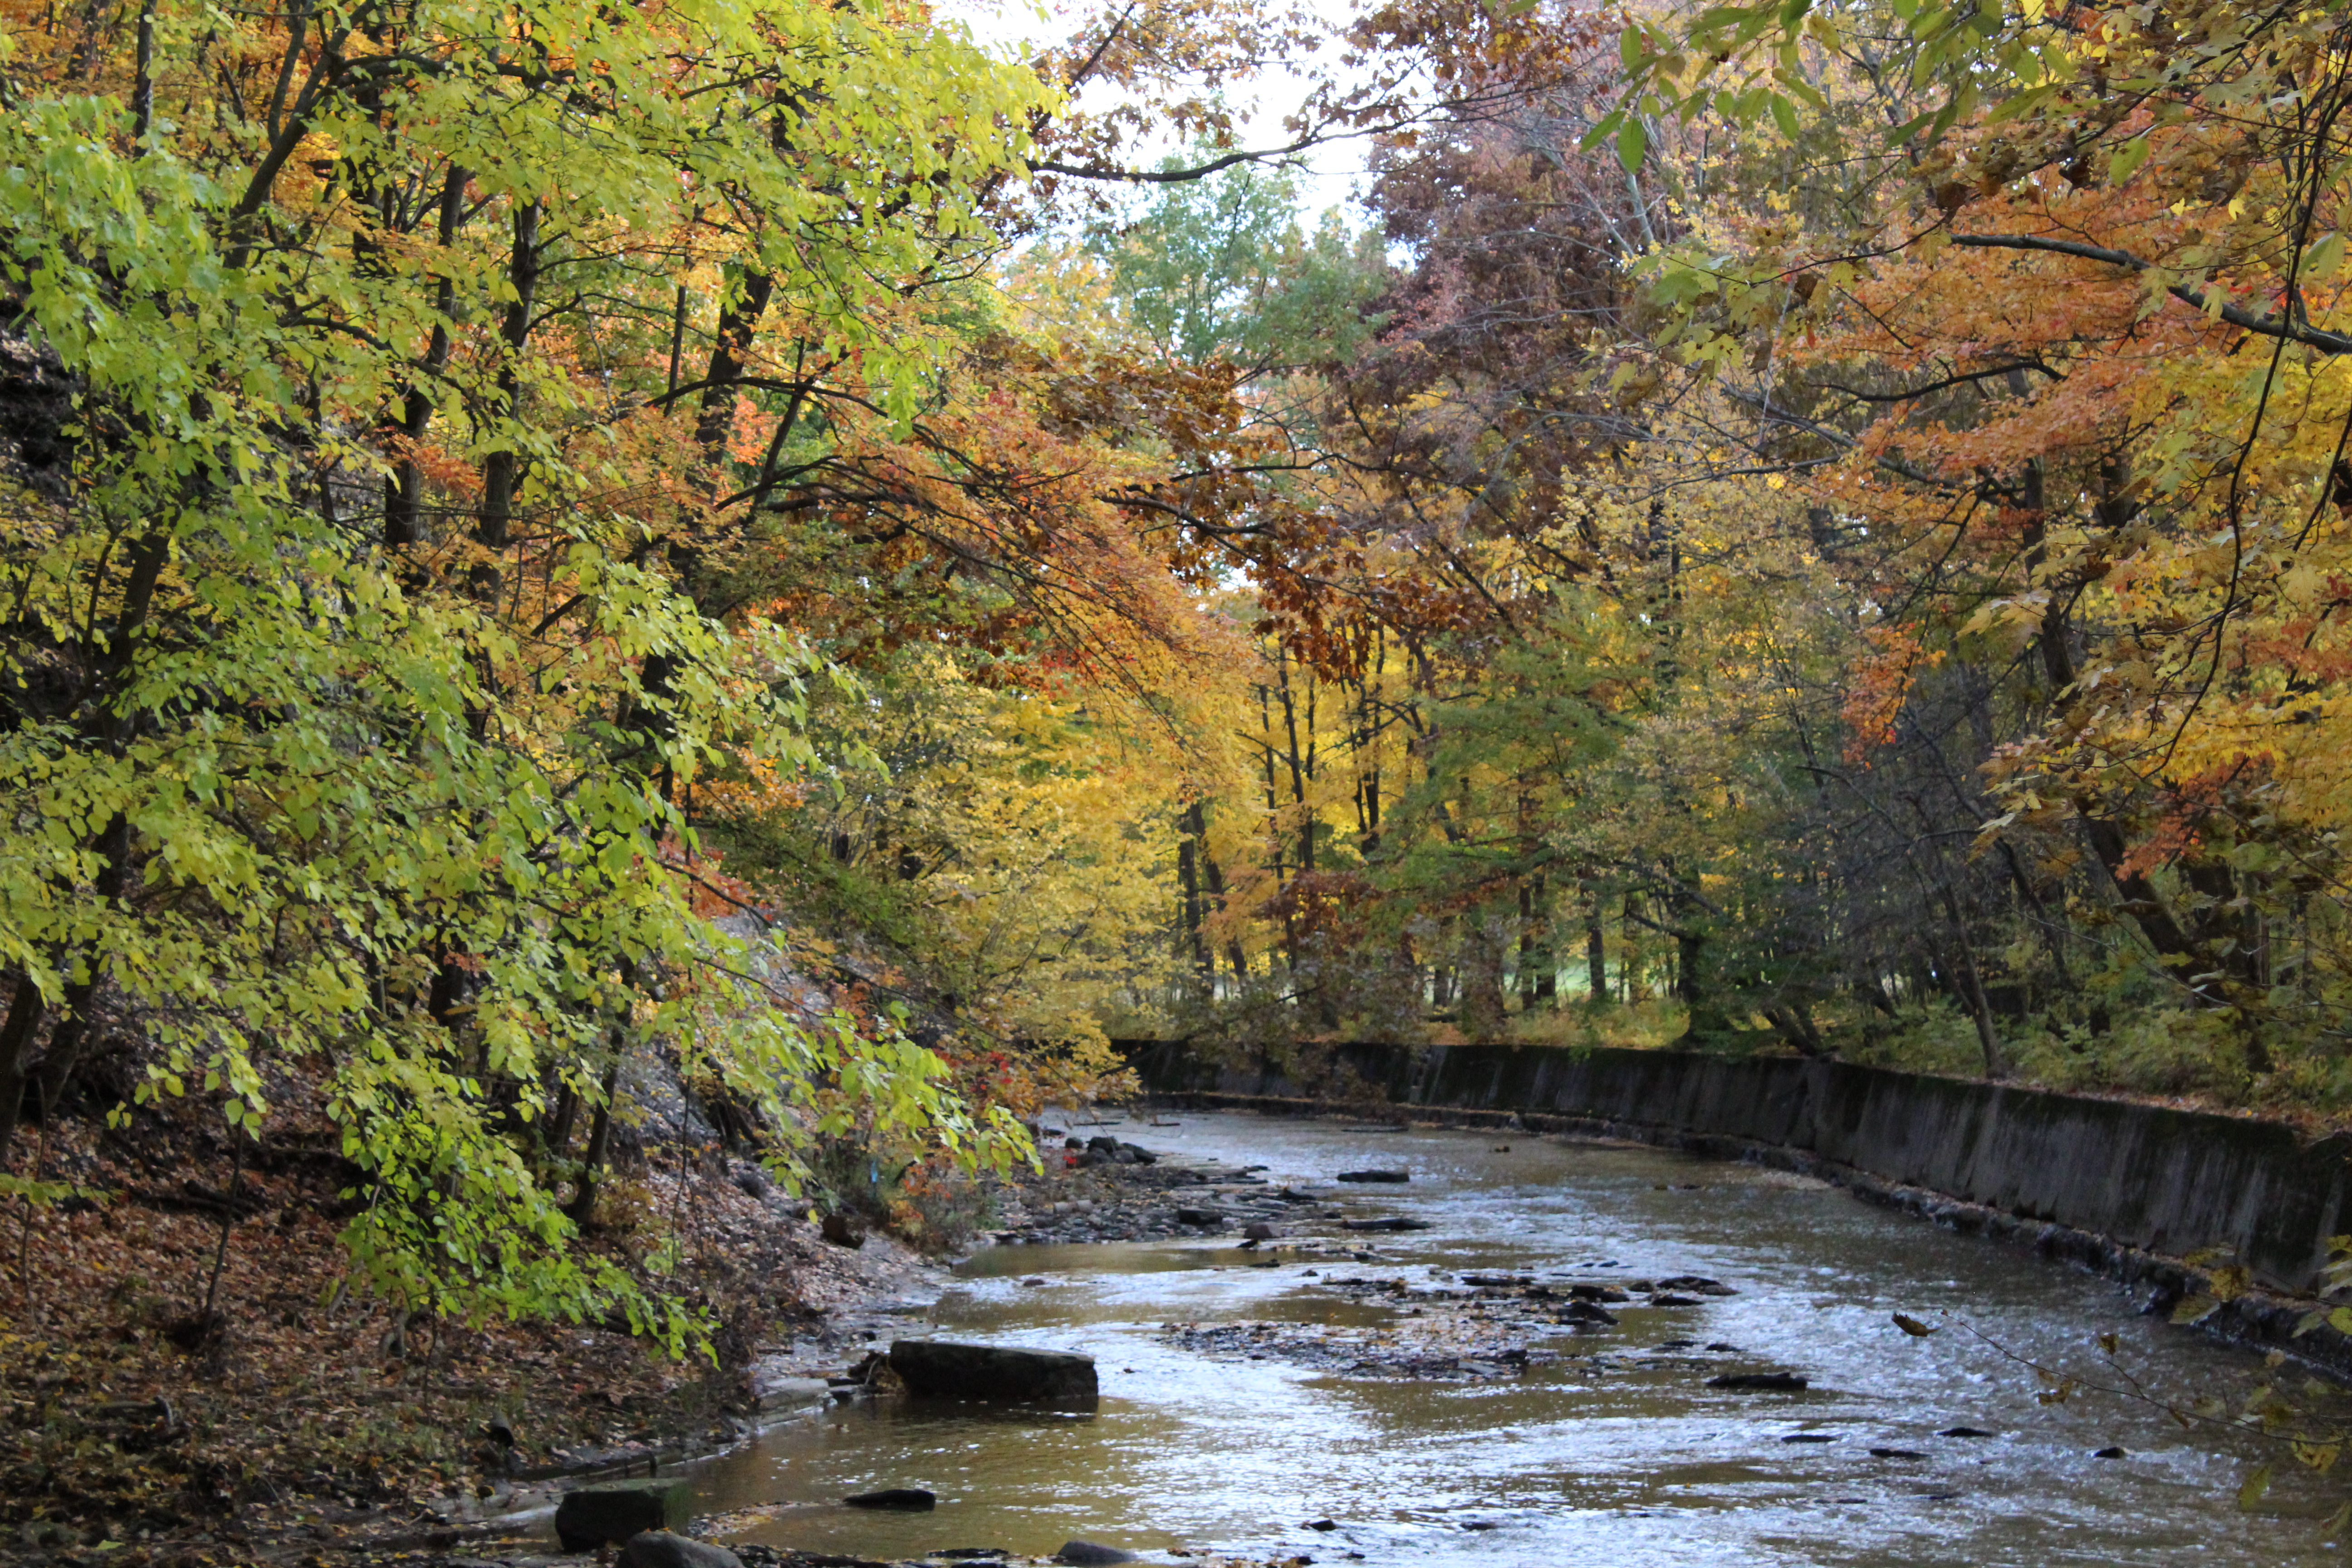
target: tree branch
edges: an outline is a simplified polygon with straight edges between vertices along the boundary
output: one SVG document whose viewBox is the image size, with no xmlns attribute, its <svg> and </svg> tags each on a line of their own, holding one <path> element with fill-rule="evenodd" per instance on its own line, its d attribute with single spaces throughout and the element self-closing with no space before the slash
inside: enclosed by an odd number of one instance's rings
<svg viewBox="0 0 2352 1568">
<path fill-rule="evenodd" d="M 2056 254 L 2144 271 L 2157 268 L 2158 264 L 2120 250 L 2074 241 L 2034 236 L 2009 235 L 1953 235 L 1951 244 L 1964 248 L 2012 249 Z M 2225 302 L 2219 307 L 2219 320 L 2249 331 L 2309 346 L 2331 354 L 2352 353 L 2352 334 L 2326 331 L 2282 316 L 2259 316 L 2241 307 Z M 2172 284 L 2167 292 L 2199 311 L 2211 311 L 2207 295 L 2185 285 Z"/>
</svg>

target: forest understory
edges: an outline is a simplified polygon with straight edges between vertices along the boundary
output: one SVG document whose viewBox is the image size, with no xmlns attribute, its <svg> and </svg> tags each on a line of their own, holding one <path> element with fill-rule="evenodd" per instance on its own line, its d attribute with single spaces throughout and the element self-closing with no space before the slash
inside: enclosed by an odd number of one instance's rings
<svg viewBox="0 0 2352 1568">
<path fill-rule="evenodd" d="M 465 1322 L 394 1311 L 354 1284 L 339 1238 L 356 1177 L 321 1119 L 306 1130 L 296 1114 L 241 1154 L 214 1124 L 176 1106 L 114 1130 L 100 1118 L 63 1118 L 39 1140 L 47 1175 L 86 1194 L 38 1209 L 12 1205 L 6 1277 L 0 1284 L 0 1389 L 13 1441 L 0 1466 L 0 1562 L 111 1564 L 293 1563 L 359 1553 L 419 1554 L 463 1537 L 430 1502 L 729 1447 L 761 1416 L 750 1370 L 761 1350 L 825 1338 L 841 1310 L 922 1286 L 926 1256 L 860 1217 L 854 1247 L 827 1242 L 806 1204 L 793 1204 L 742 1155 L 655 1142 L 623 1160 L 603 1190 L 583 1242 L 705 1310 L 717 1326 L 709 1356 L 674 1357 L 618 1316 L 597 1321 Z"/>
</svg>

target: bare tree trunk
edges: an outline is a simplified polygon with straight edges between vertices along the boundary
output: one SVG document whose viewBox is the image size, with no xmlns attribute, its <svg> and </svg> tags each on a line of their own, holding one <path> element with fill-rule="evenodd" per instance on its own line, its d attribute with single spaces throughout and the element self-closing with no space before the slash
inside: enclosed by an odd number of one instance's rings
<svg viewBox="0 0 2352 1568">
<path fill-rule="evenodd" d="M 1292 693 L 1288 660 L 1278 653 L 1279 689 L 1287 745 L 1286 764 L 1291 782 L 1293 801 L 1298 815 L 1298 865 L 1302 875 L 1314 871 L 1314 823 L 1306 786 L 1312 761 L 1301 747 L 1297 712 Z M 1309 711 L 1309 745 L 1312 739 L 1312 715 Z"/>
<path fill-rule="evenodd" d="M 1643 922 L 1643 900 L 1639 892 L 1628 891 L 1624 897 L 1621 922 L 1622 940 L 1620 964 L 1622 1000 L 1629 1005 L 1647 1000 L 1646 982 L 1643 972 L 1642 945 L 1636 935 L 1637 927 Z"/>
<path fill-rule="evenodd" d="M 1189 952 L 1195 971 L 1206 982 L 1213 982 L 1213 960 L 1203 933 L 1203 906 L 1199 859 L 1205 847 L 1199 804 L 1195 801 L 1180 816 L 1179 858 L 1180 921 L 1185 948 Z"/>
<path fill-rule="evenodd" d="M 1586 930 L 1586 957 L 1590 1004 L 1597 1006 L 1608 1001 L 1608 981 L 1601 902 L 1598 889 L 1593 889 L 1588 906 Z"/>
</svg>

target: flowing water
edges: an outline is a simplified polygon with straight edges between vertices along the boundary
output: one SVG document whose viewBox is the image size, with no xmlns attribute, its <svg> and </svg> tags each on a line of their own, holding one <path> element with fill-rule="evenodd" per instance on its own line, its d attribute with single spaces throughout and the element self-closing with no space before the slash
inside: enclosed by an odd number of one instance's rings
<svg viewBox="0 0 2352 1568">
<path fill-rule="evenodd" d="M 1336 1172 L 1370 1165 L 1410 1169 L 1407 1187 L 1344 1189 L 1351 1212 L 1412 1215 L 1431 1229 L 1368 1237 L 1374 1260 L 1245 1253 L 1228 1240 L 984 1247 L 958 1269 L 958 1284 L 903 1333 L 1085 1351 L 1097 1358 L 1104 1398 L 1090 1416 L 868 1402 L 783 1427 L 700 1471 L 701 1509 L 783 1504 L 740 1528 L 737 1539 L 883 1559 L 977 1545 L 1042 1555 L 1075 1536 L 1139 1550 L 1408 1564 L 2283 1564 L 2338 1559 L 2324 1521 L 2346 1489 L 2281 1464 L 2279 1484 L 2252 1514 L 2236 1509 L 2239 1480 L 2269 1454 L 2254 1436 L 2183 1428 L 2148 1405 L 2084 1390 L 2054 1404 L 2028 1362 L 2115 1383 L 2096 1337 L 2116 1335 L 2116 1363 L 2153 1391 L 2240 1398 L 2262 1373 L 2261 1359 L 2143 1316 L 2115 1285 L 2007 1245 L 1956 1235 L 1799 1177 L 1639 1148 L 1457 1130 L 1389 1132 L 1214 1112 L 1111 1131 L 1176 1157 L 1263 1166 L 1271 1184 L 1326 1184 Z M 1390 1381 L 1181 1347 L 1163 1324 L 1245 1322 L 1412 1330 L 1410 1293 L 1334 1290 L 1333 1277 L 1452 1289 L 1475 1270 L 1580 1281 L 1706 1275 L 1738 1291 L 1689 1307 L 1612 1306 L 1622 1325 L 1580 1333 L 1546 1324 L 1528 1368 L 1471 1381 Z M 936 1512 L 877 1515 L 838 1506 L 843 1495 L 887 1486 L 935 1489 Z M 1764 1369 L 1805 1374 L 1803 1393 L 1710 1389 L 1709 1374 Z M 1930 1338 L 1907 1335 L 1891 1321 L 1895 1311 L 1941 1326 Z"/>
</svg>

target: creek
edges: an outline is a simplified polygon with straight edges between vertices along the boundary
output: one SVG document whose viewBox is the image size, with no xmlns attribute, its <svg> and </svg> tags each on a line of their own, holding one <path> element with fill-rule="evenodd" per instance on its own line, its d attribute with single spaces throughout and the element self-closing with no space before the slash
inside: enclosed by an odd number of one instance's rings
<svg viewBox="0 0 2352 1568">
<path fill-rule="evenodd" d="M 1175 1126 L 1130 1121 L 1108 1130 L 1178 1160 L 1262 1168 L 1266 1192 L 1309 1187 L 1333 1200 L 1297 1207 L 1282 1240 L 1244 1251 L 1235 1235 L 1087 1245 L 981 1247 L 929 1312 L 908 1318 L 900 1334 L 1084 1351 L 1097 1358 L 1103 1399 L 1091 1415 L 863 1400 L 782 1427 L 697 1470 L 698 1510 L 738 1513 L 733 1539 L 878 1559 L 981 1545 L 1044 1555 L 1076 1536 L 1160 1556 L 1179 1552 L 1380 1564 L 2284 1564 L 2338 1560 L 2325 1521 L 2345 1489 L 2303 1471 L 2249 1432 L 2182 1426 L 2151 1405 L 2077 1387 L 2061 1403 L 2031 1363 L 2094 1383 L 2239 1402 L 2263 1373 L 2263 1358 L 2148 1317 L 2113 1282 L 1864 1204 L 1829 1185 L 1753 1165 L 1520 1133 L 1371 1130 L 1233 1113 L 1185 1113 Z M 1604 1305 L 1617 1323 L 1553 1321 L 1571 1284 L 1627 1286 L 1697 1276 L 1735 1290 L 1654 1306 L 1644 1291 Z M 842 1496 L 893 1486 L 937 1491 L 933 1513 L 876 1514 L 839 1506 Z M 1709 1387 L 1710 1378 L 1780 1370 L 1805 1377 L 1802 1392 Z M 2244 1472 L 2277 1458 L 2279 1482 L 2251 1514 L 2235 1506 Z M 1429 1229 L 1370 1236 L 1341 1230 L 1342 1216 L 1408 1215 Z M 1402 1186 L 1336 1186 L 1336 1173 L 1366 1166 L 1409 1170 Z M 1382 1375 L 1403 1347 L 1424 1376 Z M 1893 1322 L 1899 1312 L 1937 1330 L 1916 1337 Z"/>
</svg>

